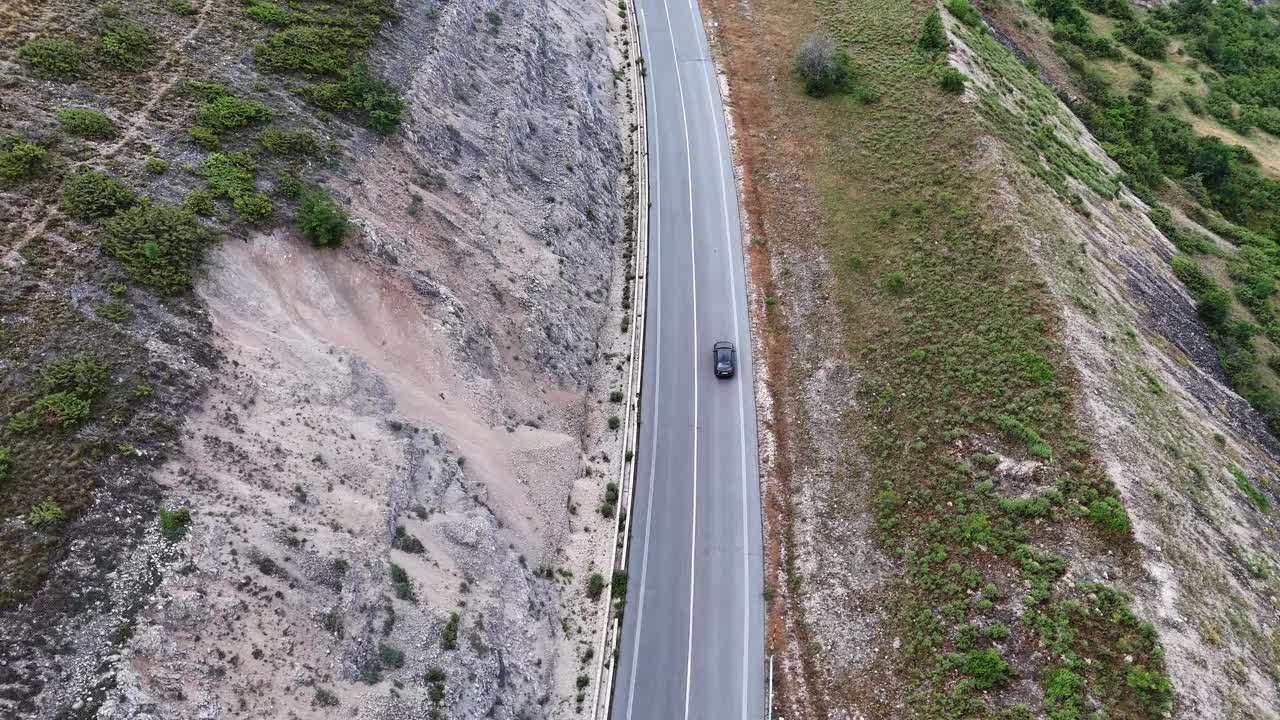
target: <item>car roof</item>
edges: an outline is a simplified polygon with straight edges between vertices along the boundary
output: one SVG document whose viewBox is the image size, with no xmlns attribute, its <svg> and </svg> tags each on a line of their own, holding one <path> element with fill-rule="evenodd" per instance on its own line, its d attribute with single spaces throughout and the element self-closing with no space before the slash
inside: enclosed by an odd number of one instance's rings
<svg viewBox="0 0 1280 720">
<path fill-rule="evenodd" d="M 728 341 L 719 341 L 714 344 L 713 349 L 733 349 L 733 344 Z"/>
</svg>

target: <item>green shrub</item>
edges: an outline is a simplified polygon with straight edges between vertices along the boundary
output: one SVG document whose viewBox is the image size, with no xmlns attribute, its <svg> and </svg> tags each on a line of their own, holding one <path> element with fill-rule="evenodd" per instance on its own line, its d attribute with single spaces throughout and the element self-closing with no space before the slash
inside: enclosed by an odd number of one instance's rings
<svg viewBox="0 0 1280 720">
<path fill-rule="evenodd" d="M 179 94 L 184 96 L 198 99 L 204 102 L 209 102 L 228 94 L 224 85 L 217 83 L 198 81 L 184 81 L 179 88 Z"/>
<path fill-rule="evenodd" d="M 267 128 L 258 133 L 258 142 L 267 150 L 273 153 L 281 155 L 310 156 L 319 154 L 319 146 L 314 136 L 310 132 L 299 130 L 282 130 L 275 128 Z"/>
<path fill-rule="evenodd" d="M 273 116 L 272 109 L 261 103 L 228 95 L 221 95 L 207 102 L 198 109 L 196 117 L 197 124 L 219 133 L 240 128 L 255 122 L 269 122 Z"/>
<path fill-rule="evenodd" d="M 331 691 L 324 688 L 317 687 L 314 692 L 313 703 L 316 707 L 323 708 L 329 708 L 338 706 L 340 702 L 337 696 Z"/>
<path fill-rule="evenodd" d="M 965 656 L 963 663 L 963 672 L 970 678 L 977 689 L 984 690 L 1002 686 L 1008 683 L 1013 674 L 1010 666 L 995 649 L 989 649 L 982 651 L 972 651 Z"/>
<path fill-rule="evenodd" d="M 42 427 L 62 429 L 71 429 L 88 418 L 91 405 L 90 401 L 71 392 L 54 392 L 40 398 L 28 408 L 13 415 L 5 426 L 8 430 L 15 433 L 30 432 Z"/>
<path fill-rule="evenodd" d="M 1244 493 L 1257 508 L 1263 512 L 1269 512 L 1270 508 L 1270 501 L 1266 494 L 1257 488 L 1254 484 L 1240 468 L 1236 466 L 1232 466 L 1230 470 L 1236 485 L 1239 490 Z"/>
<path fill-rule="evenodd" d="M 608 418 L 608 426 L 610 430 L 617 430 L 621 425 L 621 420 L 618 415 L 613 415 Z"/>
<path fill-rule="evenodd" d="M 460 621 L 459 613 L 453 612 L 445 626 L 442 633 L 441 644 L 442 649 L 448 651 L 456 649 L 458 632 Z"/>
<path fill-rule="evenodd" d="M 184 506 L 171 510 L 162 507 L 159 511 L 159 523 L 163 536 L 168 540 L 176 542 L 182 539 L 187 532 L 191 517 L 190 510 Z"/>
<path fill-rule="evenodd" d="M 217 196 L 209 190 L 195 190 L 190 193 L 183 199 L 182 207 L 193 214 L 207 217 L 213 215 L 215 211 L 215 201 Z"/>
<path fill-rule="evenodd" d="M 336 247 L 340 245 L 348 232 L 349 226 L 347 213 L 337 206 L 326 193 L 318 189 L 303 193 L 300 206 L 299 221 L 303 236 L 318 247 Z"/>
<path fill-rule="evenodd" d="M 235 210 L 240 217 L 247 222 L 255 224 L 260 223 L 272 215 L 273 205 L 268 196 L 262 193 L 253 192 L 251 193 L 242 193 L 234 196 L 232 203 Z"/>
<path fill-rule="evenodd" d="M 1214 287 L 1201 294 L 1197 306 L 1197 312 L 1201 319 L 1211 327 L 1216 328 L 1221 327 L 1226 324 L 1230 314 L 1231 299 L 1229 294 L 1221 288 Z"/>
<path fill-rule="evenodd" d="M 1172 704 L 1173 691 L 1169 680 L 1163 673 L 1155 670 L 1150 670 L 1141 664 L 1135 663 L 1129 667 L 1126 676 L 1126 684 L 1143 696 L 1144 704 L 1160 712 Z"/>
<path fill-rule="evenodd" d="M 390 567 L 390 576 L 393 592 L 396 598 L 417 604 L 417 596 L 412 581 L 408 576 L 406 571 L 399 565 L 392 563 Z"/>
<path fill-rule="evenodd" d="M 19 61 L 31 67 L 40 77 L 68 82 L 79 79 L 83 56 L 79 46 L 74 40 L 62 38 L 36 38 L 23 45 L 18 52 Z"/>
<path fill-rule="evenodd" d="M 114 124 L 102 113 L 92 110 L 76 108 L 69 108 L 59 112 L 57 116 L 62 129 L 74 136 L 95 140 L 106 140 L 114 138 L 117 134 Z"/>
<path fill-rule="evenodd" d="M 32 528 L 39 530 L 47 529 L 61 524 L 65 519 L 65 511 L 51 498 L 47 498 L 30 509 L 28 520 Z"/>
<path fill-rule="evenodd" d="M 262 69 L 271 72 L 301 72 L 309 76 L 344 77 L 371 41 L 373 28 L 367 25 L 355 27 L 334 25 L 299 24 L 286 27 L 270 36 L 265 42 L 257 45 L 254 50 L 255 63 Z"/>
<path fill-rule="evenodd" d="M 133 281 L 149 286 L 160 294 L 175 295 L 186 291 L 191 286 L 193 270 L 204 248 L 211 240 L 211 234 L 197 224 L 191 213 L 181 208 L 165 205 L 132 207 L 107 222 L 102 237 L 102 246 L 104 253 L 119 260 Z"/>
<path fill-rule="evenodd" d="M 950 94 L 960 94 L 964 92 L 966 77 L 962 72 L 953 67 L 947 67 L 942 72 L 940 76 L 940 85 L 943 91 Z"/>
<path fill-rule="evenodd" d="M 268 25 L 285 26 L 291 24 L 294 16 L 275 2 L 266 2 L 259 0 L 253 0 L 245 10 L 248 15 L 258 21 Z"/>
<path fill-rule="evenodd" d="M 887 274 L 884 279 L 883 284 L 885 291 L 891 295 L 897 296 L 901 296 L 905 294 L 907 290 L 907 282 L 905 273 L 898 271 L 894 271 Z"/>
<path fill-rule="evenodd" d="M 1161 60 L 1165 59 L 1168 39 L 1164 34 L 1147 24 L 1134 21 L 1121 24 L 1115 32 L 1115 38 L 1141 56 L 1153 60 Z"/>
<path fill-rule="evenodd" d="M 602 596 L 605 585 L 605 581 L 603 577 L 600 573 L 594 573 L 589 577 L 586 591 L 588 596 L 592 600 L 598 600 Z"/>
<path fill-rule="evenodd" d="M 403 118 L 404 104 L 398 90 L 389 83 L 373 75 L 365 63 L 357 63 L 344 81 L 317 83 L 302 89 L 303 97 L 312 105 L 331 112 L 356 114 L 358 123 L 384 134 L 393 131 Z"/>
<path fill-rule="evenodd" d="M 976 10 L 968 0 L 944 0 L 944 7 L 958 20 L 964 24 L 971 27 L 977 27 L 981 26 L 982 22 L 981 14 Z"/>
<path fill-rule="evenodd" d="M 159 158 L 149 157 L 145 162 L 145 169 L 152 174 L 163 174 L 168 171 L 170 166 L 168 162 Z"/>
<path fill-rule="evenodd" d="M 9 181 L 15 181 L 27 178 L 33 175 L 42 167 L 46 152 L 43 148 L 38 145 L 15 138 L 8 138 L 0 141 L 0 180 Z"/>
<path fill-rule="evenodd" d="M 852 62 L 847 53 L 836 45 L 835 41 L 828 35 L 816 32 L 811 34 L 797 52 L 794 61 L 794 72 L 803 84 L 806 94 L 818 98 L 846 91 L 853 83 L 853 73 Z"/>
<path fill-rule="evenodd" d="M 155 52 L 155 43 L 149 31 L 143 26 L 133 22 L 117 21 L 109 24 L 107 31 L 99 38 L 98 51 L 105 64 L 119 70 L 132 72 L 142 70 L 153 60 Z"/>
<path fill-rule="evenodd" d="M 935 9 L 926 16 L 922 30 L 916 45 L 925 52 L 935 52 L 946 50 L 949 45 L 939 13 Z"/>
<path fill-rule="evenodd" d="M 1128 534 L 1130 530 L 1130 522 L 1123 507 L 1115 497 L 1109 496 L 1092 502 L 1088 507 L 1088 519 L 1108 531 L 1117 534 Z"/>
<path fill-rule="evenodd" d="M 1038 384 L 1052 384 L 1056 378 L 1053 367 L 1043 355 L 1035 352 L 1024 352 L 1018 356 L 1019 361 L 1023 368 L 1025 374 L 1029 379 Z"/>
<path fill-rule="evenodd" d="M 196 145 L 209 150 L 216 149 L 220 143 L 220 139 L 217 133 L 211 129 L 203 126 L 197 126 L 189 129 L 189 135 L 191 139 Z"/>
<path fill-rule="evenodd" d="M 11 465 L 11 452 L 8 448 L 0 447 L 0 484 L 7 480 Z"/>
<path fill-rule="evenodd" d="M 213 153 L 207 156 L 195 172 L 207 181 L 209 190 L 217 197 L 228 197 L 233 199 L 240 195 L 254 192 L 254 178 L 257 168 L 256 161 L 245 152 Z"/>
<path fill-rule="evenodd" d="M 172 12 L 181 16 L 190 16 L 196 14 L 196 9 L 189 0 L 169 0 L 166 7 Z"/>
<path fill-rule="evenodd" d="M 71 217 L 86 222 L 111 216 L 132 206 L 138 201 L 136 195 L 121 183 L 104 174 L 88 168 L 83 168 L 64 182 L 61 198 L 61 206 L 64 212 Z"/>
<path fill-rule="evenodd" d="M 398 669 L 404 666 L 404 653 L 399 649 L 386 643 L 379 643 L 379 661 L 384 668 L 391 669 Z"/>
<path fill-rule="evenodd" d="M 98 397 L 106 392 L 110 378 L 110 366 L 93 354 L 83 353 L 53 361 L 41 371 L 40 382 L 41 387 L 46 393 L 69 392 L 87 399 Z"/>
</svg>

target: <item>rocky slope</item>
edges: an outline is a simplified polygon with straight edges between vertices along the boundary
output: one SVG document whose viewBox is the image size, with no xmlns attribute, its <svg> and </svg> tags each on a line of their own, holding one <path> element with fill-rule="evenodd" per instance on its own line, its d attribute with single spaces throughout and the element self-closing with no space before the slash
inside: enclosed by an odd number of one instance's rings
<svg viewBox="0 0 1280 720">
<path fill-rule="evenodd" d="M 79 345 L 113 355 L 112 368 L 151 367 L 159 398 L 130 421 L 135 428 L 155 416 L 161 438 L 135 437 L 133 451 L 86 466 L 89 504 L 61 527 L 48 580 L 0 614 L 0 711 L 20 717 L 545 717 L 566 715 L 583 702 L 577 678 L 589 661 L 597 617 L 584 589 L 587 576 L 607 561 L 610 521 L 596 512 L 618 461 L 617 434 L 608 428 L 609 394 L 624 369 L 620 328 L 624 238 L 626 89 L 615 77 L 608 51 L 620 21 L 602 6 L 538 1 L 398 2 L 370 48 L 371 62 L 404 97 L 399 128 L 385 138 L 308 107 L 288 84 L 255 68 L 253 45 L 271 31 L 247 19 L 243 8 L 205 3 L 177 21 L 149 3 L 125 4 L 123 14 L 184 30 L 158 51 L 166 62 L 145 76 L 145 90 L 120 95 L 86 80 L 70 86 L 26 79 L 31 70 L 8 54 L 19 79 L 15 132 L 57 143 L 49 114 L 67 88 L 125 126 L 114 154 L 90 144 L 79 160 L 146 184 L 159 199 L 179 196 L 192 186 L 191 174 L 144 175 L 132 169 L 149 156 L 196 165 L 203 154 L 185 138 L 180 81 L 197 76 L 240 92 L 261 91 L 274 112 L 327 139 L 331 160 L 303 164 L 298 174 L 325 187 L 351 217 L 352 229 L 340 250 L 314 248 L 288 226 L 238 224 L 208 248 L 190 296 L 158 300 L 146 288 L 129 289 L 131 316 Z M 13 292 L 38 269 L 19 244 L 34 234 L 29 202 L 41 185 L 26 184 L 5 196 L 9 253 L 4 285 Z M 107 257 L 64 257 L 49 273 L 86 278 L 77 284 L 24 282 L 52 305 L 88 308 L 95 277 L 116 274 Z M 51 198 L 35 206 L 53 245 L 97 231 L 65 220 Z M 25 11 L 15 47 L 78 10 L 70 4 Z M 157 522 L 156 505 L 186 511 L 179 522 Z M 15 532 L 28 533 L 24 509 L 4 520 Z M 64 170 L 54 165 L 35 181 L 54 188 Z M 39 322 L 22 307 L 13 304 L 12 323 Z M 65 351 L 43 340 L 46 358 Z"/>
</svg>

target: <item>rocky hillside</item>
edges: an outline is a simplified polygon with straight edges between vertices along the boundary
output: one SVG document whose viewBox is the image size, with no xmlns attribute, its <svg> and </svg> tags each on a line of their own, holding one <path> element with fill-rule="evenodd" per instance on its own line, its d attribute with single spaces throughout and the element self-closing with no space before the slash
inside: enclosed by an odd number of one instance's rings
<svg viewBox="0 0 1280 720">
<path fill-rule="evenodd" d="M 1106 0 L 712 2 L 719 25 L 718 46 L 731 91 L 771 379 L 765 390 L 771 642 L 778 670 L 778 714 L 791 718 L 1189 718 L 1276 717 L 1280 687 L 1275 413 L 1273 367 L 1276 180 L 1267 152 L 1276 104 L 1265 81 L 1278 25 L 1273 13 L 1241 3 L 1178 3 L 1150 12 Z M 823 74 L 799 75 L 797 50 L 830 47 Z"/>
<path fill-rule="evenodd" d="M 598 616 L 586 580 L 606 562 L 611 523 L 606 484 L 622 460 L 607 416 L 626 361 L 620 329 L 625 269 L 629 90 L 615 71 L 621 17 L 601 6 L 519 0 L 500 3 L 371 0 L 226 3 L 144 0 L 99 4 L 72 1 L 6 4 L 0 48 L 6 87 L 0 144 L 0 325 L 4 428 L 0 433 L 0 713 L 8 717 L 421 716 L 454 718 L 563 716 L 582 704 Z"/>
</svg>

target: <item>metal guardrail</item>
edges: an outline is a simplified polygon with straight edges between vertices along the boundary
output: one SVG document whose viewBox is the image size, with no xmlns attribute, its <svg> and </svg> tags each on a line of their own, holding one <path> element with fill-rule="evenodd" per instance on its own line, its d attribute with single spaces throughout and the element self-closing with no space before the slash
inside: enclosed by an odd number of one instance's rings
<svg viewBox="0 0 1280 720">
<path fill-rule="evenodd" d="M 622 429 L 623 460 L 619 472 L 619 499 L 610 558 L 610 572 L 626 571 L 638 451 L 639 389 L 643 361 L 645 309 L 647 293 L 647 271 L 649 212 L 647 113 L 644 82 L 640 70 L 643 60 L 638 28 L 639 17 L 633 0 L 627 0 L 627 27 L 629 31 L 629 75 L 637 129 L 634 154 L 636 200 L 634 229 L 635 249 L 632 268 L 635 276 L 631 300 L 631 341 L 626 411 Z M 608 717 L 621 624 L 619 618 L 613 616 L 613 583 L 610 577 L 605 598 L 591 717 L 595 720 Z"/>
</svg>

